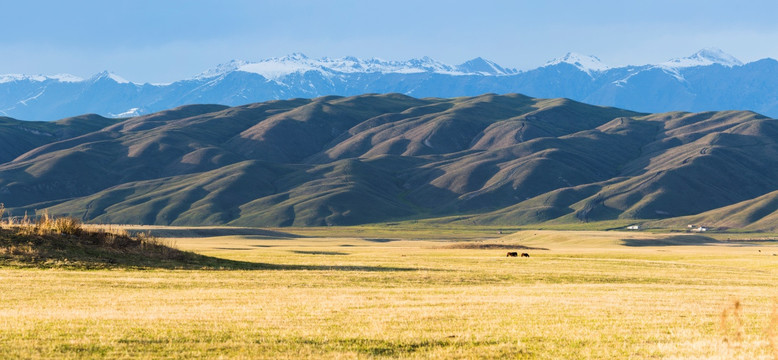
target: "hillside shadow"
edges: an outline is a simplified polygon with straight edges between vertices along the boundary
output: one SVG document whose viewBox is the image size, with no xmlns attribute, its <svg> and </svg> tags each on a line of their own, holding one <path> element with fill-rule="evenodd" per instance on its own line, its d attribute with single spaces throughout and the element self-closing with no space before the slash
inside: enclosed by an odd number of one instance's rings
<svg viewBox="0 0 778 360">
<path fill-rule="evenodd" d="M 289 252 L 291 252 L 296 254 L 311 255 L 350 255 L 349 253 L 334 251 L 309 251 L 297 250 L 293 250 Z"/>
<path fill-rule="evenodd" d="M 185 270 L 241 271 L 292 271 L 296 270 L 317 271 L 362 272 L 398 272 L 417 271 L 421 268 L 413 267 L 379 266 L 344 265 L 319 265 L 297 264 L 279 264 L 226 259 L 217 257 L 189 252 L 181 252 L 179 256 L 174 259 L 167 260 L 153 259 L 139 259 L 135 257 L 120 257 L 113 260 L 101 258 L 101 261 L 93 262 L 87 264 L 81 263 L 87 268 L 123 268 Z M 298 251 L 302 255 L 310 255 L 314 253 L 322 255 L 339 255 L 348 253 L 324 251 Z M 437 271 L 438 269 L 425 268 L 426 271 Z"/>
<path fill-rule="evenodd" d="M 6 261 L 0 256 L 0 267 L 5 266 L 20 268 L 61 268 L 79 270 L 119 269 L 127 269 L 146 270 L 150 269 L 171 270 L 237 271 L 292 271 L 296 270 L 315 271 L 364 272 L 397 272 L 418 271 L 418 268 L 383 266 L 335 265 L 311 265 L 289 264 L 278 264 L 232 260 L 191 253 L 187 253 L 182 257 L 171 259 L 156 259 L 142 258 L 135 256 L 114 256 L 103 254 L 103 256 L 86 259 L 82 259 L 68 263 L 44 261 Z M 426 271 L 435 271 L 438 269 L 422 269 Z"/>
<path fill-rule="evenodd" d="M 183 269 L 191 269 L 214 270 L 218 271 L 223 270 L 227 271 L 234 270 L 242 270 L 259 271 L 263 270 L 284 271 L 304 270 L 307 271 L 328 271 L 351 272 L 398 272 L 417 271 L 421 269 L 417 268 L 400 267 L 388 266 L 370 266 L 348 265 L 311 265 L 289 264 L 276 264 L 229 260 L 217 258 L 212 258 L 208 260 L 199 262 L 191 267 L 184 266 Z M 426 271 L 434 271 L 437 269 L 423 269 Z M 175 267 L 180 269 L 182 267 Z"/>
<path fill-rule="evenodd" d="M 206 237 L 229 236 L 251 236 L 257 238 L 271 238 L 275 239 L 282 238 L 305 238 L 305 236 L 285 232 L 253 228 L 172 228 L 168 229 L 132 230 L 127 231 L 135 236 L 138 233 L 149 233 L 153 236 L 163 238 L 195 238 Z"/>
<path fill-rule="evenodd" d="M 723 242 L 707 236 L 697 235 L 678 235 L 660 239 L 622 239 L 622 245 L 633 247 L 676 246 L 690 246 L 713 245 L 724 243 Z"/>
<path fill-rule="evenodd" d="M 326 265 L 292 265 L 270 264 L 257 264 L 261 267 L 255 270 L 295 270 L 318 271 L 339 271 L 346 272 L 350 271 L 361 272 L 398 272 L 417 271 L 421 270 L 428 271 L 438 271 L 437 269 L 421 268 L 386 267 L 380 266 L 367 266 L 345 265 L 338 265 L 334 266 Z"/>
<path fill-rule="evenodd" d="M 49 269 L 56 268 L 77 270 L 126 269 L 144 270 L 153 269 L 178 270 L 289 270 L 379 272 L 408 271 L 419 271 L 418 267 L 342 265 L 275 264 L 227 259 L 176 249 L 149 238 L 132 238 L 125 236 L 81 231 L 79 235 L 49 234 L 32 236 L 20 234 L 10 230 L 0 229 L 0 267 Z M 321 255 L 348 255 L 348 253 L 333 251 L 296 251 L 300 256 Z M 250 248 L 230 248 L 234 250 L 250 250 Z M 433 271 L 437 269 L 423 269 Z M 25 249 L 21 251 L 13 249 Z"/>
<path fill-rule="evenodd" d="M 394 241 L 398 241 L 395 239 L 377 238 L 364 238 L 363 240 L 370 242 L 381 243 L 386 243 Z"/>
<path fill-rule="evenodd" d="M 476 243 L 457 243 L 449 245 L 440 247 L 440 248 L 445 249 L 469 249 L 492 250 L 499 250 L 503 249 L 512 250 L 516 249 L 527 250 L 549 250 L 548 248 L 538 247 L 524 246 L 526 245 L 510 244 Z"/>
</svg>

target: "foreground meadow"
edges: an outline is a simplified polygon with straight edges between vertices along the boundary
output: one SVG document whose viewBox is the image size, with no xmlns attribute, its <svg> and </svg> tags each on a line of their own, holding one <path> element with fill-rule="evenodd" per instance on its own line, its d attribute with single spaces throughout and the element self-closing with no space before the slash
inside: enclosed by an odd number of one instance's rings
<svg viewBox="0 0 778 360">
<path fill-rule="evenodd" d="M 0 268 L 0 358 L 369 358 L 373 357 L 432 358 L 622 359 L 627 358 L 778 359 L 778 316 L 775 312 L 778 245 L 770 243 L 684 235 L 612 232 L 534 230 L 499 236 L 495 230 L 469 229 L 445 231 L 356 228 L 328 229 L 289 229 L 224 231 L 216 229 L 156 229 L 160 235 L 174 236 L 178 248 L 249 265 L 243 270 L 190 270 L 110 268 L 101 270 Z M 506 258 L 506 251 L 528 252 L 529 258 Z"/>
</svg>

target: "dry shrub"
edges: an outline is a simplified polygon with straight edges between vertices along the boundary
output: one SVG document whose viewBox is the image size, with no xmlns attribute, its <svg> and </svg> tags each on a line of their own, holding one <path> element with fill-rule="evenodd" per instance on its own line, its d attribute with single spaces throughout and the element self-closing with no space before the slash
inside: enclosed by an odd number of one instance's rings
<svg viewBox="0 0 778 360">
<path fill-rule="evenodd" d="M 58 218 L 53 221 L 53 230 L 61 234 L 74 235 L 80 235 L 82 231 L 81 222 L 80 220 L 72 217 L 61 217 L 63 218 Z"/>
<path fill-rule="evenodd" d="M 8 228 L 15 230 L 16 233 L 20 235 L 28 236 L 36 234 L 36 226 L 32 222 L 25 211 L 24 217 L 20 219 L 14 220 L 9 218 L 8 223 Z"/>
<path fill-rule="evenodd" d="M 32 256 L 36 254 L 37 254 L 37 252 L 31 245 L 27 244 L 25 245 L 20 245 L 12 246 L 10 249 L 10 253 L 13 255 Z"/>
<path fill-rule="evenodd" d="M 18 223 L 9 223 L 8 227 L 16 230 L 19 234 L 26 235 L 47 235 L 54 234 L 79 235 L 83 232 L 81 220 L 71 217 L 63 217 L 57 218 L 51 217 L 46 211 L 33 223 L 26 214 Z"/>
<path fill-rule="evenodd" d="M 9 229 L 12 223 L 11 217 L 9 216 L 7 220 L 3 220 L 3 217 L 6 211 L 6 210 L 3 203 L 0 203 L 0 229 Z"/>
<path fill-rule="evenodd" d="M 118 225 L 108 224 L 82 224 L 82 229 L 92 233 L 109 234 L 122 237 L 131 237 L 130 233 L 126 231 L 124 227 Z"/>
<path fill-rule="evenodd" d="M 0 255 L 7 255 L 28 257 L 32 257 L 38 254 L 35 248 L 29 244 L 15 244 L 5 247 L 0 247 Z"/>
<path fill-rule="evenodd" d="M 115 225 L 93 224 L 81 224 L 82 231 L 94 238 L 97 243 L 115 248 L 124 248 L 134 241 L 132 236 L 124 228 Z"/>
<path fill-rule="evenodd" d="M 36 221 L 35 226 L 35 233 L 39 235 L 44 235 L 51 232 L 54 228 L 54 222 L 55 222 L 53 218 L 49 216 L 48 212 L 44 211 L 43 215 Z"/>
<path fill-rule="evenodd" d="M 170 259 L 176 259 L 182 257 L 184 253 L 176 248 L 175 240 L 167 239 L 161 239 L 154 236 L 147 232 L 140 232 L 135 236 L 138 241 L 140 241 L 140 246 L 142 250 L 160 254 L 163 258 Z"/>
</svg>

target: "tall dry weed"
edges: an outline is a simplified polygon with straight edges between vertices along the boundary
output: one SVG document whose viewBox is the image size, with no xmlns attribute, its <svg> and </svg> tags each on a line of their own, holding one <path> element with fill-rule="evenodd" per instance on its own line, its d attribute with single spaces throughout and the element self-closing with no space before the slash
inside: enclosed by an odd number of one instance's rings
<svg viewBox="0 0 778 360">
<path fill-rule="evenodd" d="M 82 231 L 81 220 L 71 217 L 61 217 L 54 220 L 52 224 L 53 230 L 60 234 L 75 235 L 80 235 Z"/>
<path fill-rule="evenodd" d="M 124 227 L 120 225 L 106 224 L 82 224 L 82 228 L 86 231 L 94 233 L 98 233 L 111 234 L 116 236 L 125 237 L 130 237 L 131 235 Z"/>
<path fill-rule="evenodd" d="M 748 350 L 743 348 L 743 342 L 745 338 L 745 333 L 742 315 L 742 302 L 738 299 L 733 299 L 723 310 L 720 316 L 720 327 L 722 334 L 722 341 L 726 346 L 726 350 L 725 358 L 736 358 L 736 355 L 745 356 L 742 352 Z M 764 330 L 764 334 L 767 339 L 767 343 L 770 348 L 769 351 L 772 355 L 774 360 L 778 360 L 778 299 L 776 299 L 773 304 L 769 322 Z"/>
<path fill-rule="evenodd" d="M 26 211 L 25 210 L 24 216 L 20 219 L 12 221 L 9 220 L 9 227 L 15 230 L 18 234 L 26 236 L 35 235 L 36 231 L 35 226 L 32 222 Z"/>
<path fill-rule="evenodd" d="M 54 220 L 49 215 L 47 211 L 44 211 L 41 217 L 35 222 L 35 226 L 34 230 L 37 235 L 44 235 L 50 232 L 50 230 L 54 228 Z"/>
<path fill-rule="evenodd" d="M 8 222 L 8 227 L 16 230 L 19 234 L 26 235 L 44 235 L 55 234 L 80 235 L 83 230 L 81 220 L 71 217 L 63 217 L 57 218 L 50 216 L 45 210 L 42 215 L 33 222 L 27 214 L 18 222 Z"/>
<path fill-rule="evenodd" d="M 149 232 L 138 232 L 135 237 L 141 242 L 141 247 L 145 249 L 150 249 L 160 247 L 164 247 L 173 248 L 175 245 L 174 241 L 170 239 L 161 239 L 154 236 Z"/>
<path fill-rule="evenodd" d="M 723 310 L 720 316 L 720 328 L 723 336 L 722 341 L 726 344 L 729 349 L 738 349 L 741 347 L 744 336 L 744 330 L 742 316 L 742 305 L 740 299 L 733 299 Z"/>
<path fill-rule="evenodd" d="M 12 223 L 12 219 L 10 215 L 9 215 L 8 219 L 4 220 L 3 218 L 5 214 L 6 210 L 4 204 L 5 203 L 0 203 L 0 229 L 9 229 Z"/>
</svg>

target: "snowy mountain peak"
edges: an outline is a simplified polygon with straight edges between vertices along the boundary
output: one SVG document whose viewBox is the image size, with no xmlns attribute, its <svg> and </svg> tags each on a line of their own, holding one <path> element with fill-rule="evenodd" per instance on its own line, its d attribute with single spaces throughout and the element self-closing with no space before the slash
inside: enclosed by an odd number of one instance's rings
<svg viewBox="0 0 778 360">
<path fill-rule="evenodd" d="M 419 59 L 411 59 L 405 62 L 389 62 L 384 65 L 389 65 L 386 72 L 398 72 L 405 73 L 422 72 L 445 73 L 453 73 L 457 71 L 451 66 L 438 61 L 426 56 Z M 395 67 L 399 67 L 399 69 L 392 69 L 393 65 Z"/>
<path fill-rule="evenodd" d="M 669 61 L 659 64 L 661 67 L 678 68 L 684 68 L 700 66 L 706 66 L 716 64 L 722 65 L 728 67 L 740 66 L 744 64 L 733 56 L 728 54 L 717 48 L 705 48 L 688 57 L 673 59 Z"/>
<path fill-rule="evenodd" d="M 425 56 L 421 58 L 404 61 L 388 61 L 375 58 L 367 59 L 362 59 L 351 56 L 340 58 L 330 58 L 326 57 L 317 59 L 310 58 L 300 53 L 294 53 L 283 57 L 266 59 L 255 62 L 249 62 L 233 60 L 229 63 L 220 65 L 213 69 L 203 72 L 193 79 L 204 79 L 216 77 L 234 71 L 239 71 L 258 74 L 268 79 L 278 81 L 288 75 L 316 71 L 328 76 L 332 76 L 337 74 L 364 73 L 422 73 L 426 72 L 441 73 L 452 75 L 465 75 L 454 67 Z"/>
<path fill-rule="evenodd" d="M 197 75 L 192 79 L 198 80 L 214 78 L 230 72 L 238 70 L 242 66 L 247 64 L 247 62 L 233 59 L 230 62 L 218 65 L 214 68 L 205 71 Z"/>
<path fill-rule="evenodd" d="M 506 69 L 491 61 L 478 57 L 457 66 L 456 69 L 463 73 L 471 73 L 485 75 L 492 75 L 496 76 L 503 75 L 509 75 L 518 73 L 518 71 L 514 69 Z"/>
<path fill-rule="evenodd" d="M 601 72 L 610 69 L 610 67 L 604 64 L 600 59 L 595 56 L 588 56 L 570 52 L 568 52 L 564 57 L 555 59 L 547 62 L 544 67 L 555 65 L 563 63 L 569 64 L 574 66 L 590 75 L 594 72 Z"/>
<path fill-rule="evenodd" d="M 111 72 L 107 71 L 103 71 L 93 76 L 90 80 L 94 82 L 96 82 L 100 80 L 105 80 L 105 79 L 113 81 L 119 84 L 129 84 L 130 82 L 122 77 Z"/>
<path fill-rule="evenodd" d="M 297 52 L 290 54 L 281 58 L 281 59 L 289 61 L 301 61 L 309 59 L 305 54 Z"/>
<path fill-rule="evenodd" d="M 79 82 L 83 81 L 83 79 L 79 77 L 69 74 L 45 75 L 35 75 L 13 74 L 0 74 L 0 83 L 4 83 L 18 81 L 22 81 L 43 82 L 48 80 L 52 80 L 66 83 Z"/>
<path fill-rule="evenodd" d="M 71 74 L 64 73 L 48 76 L 48 78 L 63 82 L 71 83 L 80 82 L 84 81 L 84 79 L 80 77 Z"/>
<path fill-rule="evenodd" d="M 42 82 L 48 79 L 44 76 L 40 75 L 35 75 L 13 74 L 4 74 L 0 76 L 0 83 L 5 83 L 19 81 L 29 81 Z"/>
<path fill-rule="evenodd" d="M 546 63 L 546 67 L 518 71 L 506 68 L 480 57 L 452 66 L 428 57 L 399 60 L 354 57 L 328 58 L 310 58 L 300 53 L 252 62 L 234 60 L 224 63 L 193 78 L 166 84 L 136 84 L 108 71 L 83 79 L 70 75 L 42 75 L 0 74 L 0 115 L 35 120 L 53 120 L 85 113 L 124 117 L 153 112 L 186 104 L 205 103 L 239 105 L 275 99 L 310 98 L 327 95 L 349 96 L 361 93 L 386 93 L 397 92 L 416 97 L 444 97 L 471 96 L 489 92 L 498 93 L 512 92 L 533 94 L 549 98 L 562 96 L 570 99 L 646 112 L 661 112 L 673 110 L 696 111 L 723 109 L 750 109 L 778 119 L 778 114 L 772 98 L 778 88 L 778 61 L 771 58 L 740 66 L 741 62 L 717 49 L 705 49 L 686 58 L 669 62 L 665 65 L 653 64 L 610 68 L 595 57 L 571 53 Z M 761 79 L 756 83 L 750 80 L 755 78 Z"/>
<path fill-rule="evenodd" d="M 243 62 L 237 67 L 237 71 L 259 74 L 268 79 L 277 80 L 285 76 L 296 73 L 304 73 L 311 70 L 322 70 L 320 65 L 308 58 L 304 54 L 298 53 L 294 53 L 280 58 L 274 58 L 262 60 L 258 62 Z"/>
</svg>

